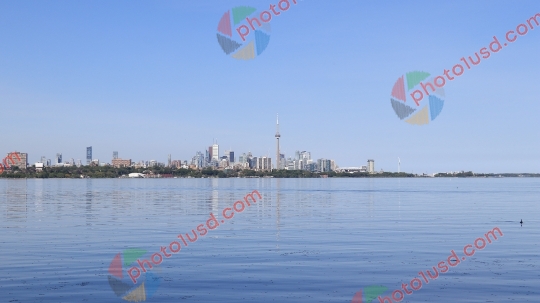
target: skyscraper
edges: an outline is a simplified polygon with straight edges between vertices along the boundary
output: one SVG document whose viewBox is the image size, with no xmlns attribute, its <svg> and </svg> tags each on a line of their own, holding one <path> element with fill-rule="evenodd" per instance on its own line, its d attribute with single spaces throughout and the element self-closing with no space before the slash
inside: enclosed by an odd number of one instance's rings
<svg viewBox="0 0 540 303">
<path fill-rule="evenodd" d="M 118 159 L 118 151 L 113 151 L 113 159 Z"/>
<path fill-rule="evenodd" d="M 206 166 L 205 163 L 205 159 L 204 155 L 200 152 L 198 151 L 196 154 L 196 161 L 195 166 L 196 164 L 197 168 L 202 168 Z"/>
<path fill-rule="evenodd" d="M 62 155 L 61 153 L 57 153 L 56 156 L 56 164 L 58 164 L 62 163 Z"/>
<path fill-rule="evenodd" d="M 92 146 L 86 148 L 86 155 L 87 165 L 91 165 L 90 164 L 92 160 Z"/>
<path fill-rule="evenodd" d="M 372 159 L 368 159 L 368 173 L 374 173 L 375 171 L 374 164 L 374 160 Z"/>
<path fill-rule="evenodd" d="M 277 141 L 276 142 L 277 145 L 276 150 L 276 169 L 280 169 L 280 159 L 281 161 L 280 153 L 279 138 L 280 140 L 279 127 L 279 123 L 278 116 L 277 114 L 276 127 L 276 132 L 275 137 Z"/>
<path fill-rule="evenodd" d="M 262 157 L 257 158 L 256 166 L 256 170 L 265 171 L 270 171 L 272 168 L 271 162 L 271 158 L 269 158 L 264 156 Z"/>
<path fill-rule="evenodd" d="M 228 154 L 229 161 L 231 164 L 235 162 L 234 151 L 229 151 Z"/>
<path fill-rule="evenodd" d="M 331 160 L 327 159 L 318 159 L 317 162 L 318 171 L 321 172 L 328 172 L 332 170 L 331 167 Z"/>
<path fill-rule="evenodd" d="M 211 148 L 212 151 L 211 154 L 212 159 L 210 160 L 215 160 L 219 162 L 219 145 L 216 143 L 214 143 Z"/>
<path fill-rule="evenodd" d="M 22 153 L 15 151 L 16 152 L 11 152 L 7 154 L 7 155 L 3 160 L 2 162 L 4 167 L 8 168 L 11 166 L 15 166 L 21 169 L 26 169 L 28 165 L 27 161 L 28 157 L 28 153 Z M 3 172 L 3 168 L 2 166 L 2 170 Z"/>
</svg>

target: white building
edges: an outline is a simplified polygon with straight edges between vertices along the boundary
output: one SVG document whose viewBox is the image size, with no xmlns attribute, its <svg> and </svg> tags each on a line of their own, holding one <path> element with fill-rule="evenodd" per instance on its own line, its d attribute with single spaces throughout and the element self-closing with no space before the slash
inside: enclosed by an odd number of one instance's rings
<svg viewBox="0 0 540 303">
<path fill-rule="evenodd" d="M 36 171 L 38 172 L 42 171 L 44 167 L 44 163 L 40 162 L 36 162 L 35 165 Z"/>
<path fill-rule="evenodd" d="M 272 169 L 271 158 L 264 156 L 265 157 L 261 157 L 257 158 L 256 169 L 257 170 L 269 171 Z"/>
<path fill-rule="evenodd" d="M 131 173 L 127 176 L 130 178 L 144 178 L 145 176 L 144 174 L 138 173 Z"/>
<path fill-rule="evenodd" d="M 367 164 L 368 172 L 371 173 L 375 173 L 374 160 L 372 159 L 368 159 L 368 166 Z"/>
<path fill-rule="evenodd" d="M 366 166 L 362 166 L 360 167 L 340 167 L 336 169 L 337 172 L 346 173 L 360 173 L 364 172 L 364 174 L 367 170 L 367 168 Z"/>
<path fill-rule="evenodd" d="M 216 160 L 218 162 L 220 161 L 219 156 L 219 145 L 215 143 L 212 146 L 212 159 L 210 160 Z"/>
</svg>

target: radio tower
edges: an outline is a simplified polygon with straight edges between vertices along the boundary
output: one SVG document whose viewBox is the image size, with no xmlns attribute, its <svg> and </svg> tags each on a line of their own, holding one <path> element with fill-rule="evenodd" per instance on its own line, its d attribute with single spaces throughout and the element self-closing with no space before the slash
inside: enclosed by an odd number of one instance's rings
<svg viewBox="0 0 540 303">
<path fill-rule="evenodd" d="M 279 131 L 279 126 L 278 113 L 277 115 L 276 132 L 275 136 L 277 141 L 276 158 L 276 169 L 280 169 L 280 153 L 279 140 L 280 136 Z"/>
</svg>

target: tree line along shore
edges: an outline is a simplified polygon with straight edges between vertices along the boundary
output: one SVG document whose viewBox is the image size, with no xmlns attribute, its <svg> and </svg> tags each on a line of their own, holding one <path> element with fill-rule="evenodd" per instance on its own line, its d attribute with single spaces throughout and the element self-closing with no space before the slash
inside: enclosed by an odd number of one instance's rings
<svg viewBox="0 0 540 303">
<path fill-rule="evenodd" d="M 232 178 L 240 177 L 251 178 L 269 177 L 274 178 L 391 178 L 434 177 L 540 177 L 540 174 L 524 173 L 476 173 L 470 172 L 448 173 L 439 173 L 431 175 L 421 174 L 415 174 L 403 172 L 380 172 L 376 173 L 358 172 L 351 173 L 343 172 L 312 172 L 304 170 L 284 170 L 258 171 L 245 169 L 227 170 L 220 170 L 208 168 L 200 170 L 179 168 L 159 167 L 146 168 L 99 166 L 83 166 L 79 167 L 48 167 L 44 168 L 40 171 L 36 171 L 35 167 L 30 167 L 24 170 L 17 167 L 12 167 L 0 174 L 0 178 L 7 178 L 11 179 L 20 178 L 127 178 L 130 174 L 137 173 L 142 175 L 146 178 Z"/>
</svg>

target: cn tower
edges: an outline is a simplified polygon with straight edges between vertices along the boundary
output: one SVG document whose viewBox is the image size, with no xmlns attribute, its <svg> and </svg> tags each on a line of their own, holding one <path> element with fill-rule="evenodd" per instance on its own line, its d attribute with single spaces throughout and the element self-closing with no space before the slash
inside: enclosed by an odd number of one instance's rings
<svg viewBox="0 0 540 303">
<path fill-rule="evenodd" d="M 276 132 L 275 136 L 277 145 L 276 148 L 276 169 L 280 169 L 280 150 L 279 141 L 280 137 L 279 130 L 279 124 L 278 113 L 277 115 Z"/>
</svg>

